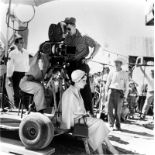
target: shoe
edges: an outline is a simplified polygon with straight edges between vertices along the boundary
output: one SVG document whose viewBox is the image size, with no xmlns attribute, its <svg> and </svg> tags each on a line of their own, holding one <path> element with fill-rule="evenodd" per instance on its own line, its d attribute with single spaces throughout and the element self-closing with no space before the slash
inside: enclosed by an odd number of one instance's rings
<svg viewBox="0 0 155 155">
<path fill-rule="evenodd" d="M 116 128 L 117 131 L 122 131 L 122 129 L 120 128 Z"/>
<path fill-rule="evenodd" d="M 110 131 L 114 131 L 114 127 L 110 125 L 110 127 L 109 125 Z"/>
<path fill-rule="evenodd" d="M 120 126 L 116 126 L 116 131 L 122 131 L 121 127 Z"/>
<path fill-rule="evenodd" d="M 143 113 L 140 117 L 141 120 L 145 120 L 145 115 Z"/>
</svg>

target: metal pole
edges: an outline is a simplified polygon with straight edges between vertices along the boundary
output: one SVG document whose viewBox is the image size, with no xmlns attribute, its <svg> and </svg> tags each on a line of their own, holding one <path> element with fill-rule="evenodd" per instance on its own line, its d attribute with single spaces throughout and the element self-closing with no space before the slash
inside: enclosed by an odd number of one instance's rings
<svg viewBox="0 0 155 155">
<path fill-rule="evenodd" d="M 12 0 L 9 0 L 9 4 L 8 9 L 6 16 L 8 15 L 7 22 L 7 26 L 6 41 L 5 52 L 5 56 L 4 65 L 7 65 L 8 55 L 8 47 L 9 35 L 9 31 L 10 17 L 11 4 Z M 5 102 L 4 98 L 4 94 L 5 84 L 6 78 L 6 74 L 4 74 L 3 77 L 2 92 L 2 97 L 1 110 L 4 111 L 4 100 Z"/>
<path fill-rule="evenodd" d="M 6 43 L 5 54 L 6 59 L 8 55 L 8 47 L 9 33 L 9 28 L 10 20 L 10 16 L 11 4 L 12 0 L 9 0 L 8 13 L 7 11 L 8 16 L 7 21 L 7 30 L 6 39 L 7 41 Z M 7 61 L 6 60 L 6 62 L 7 62 Z"/>
</svg>

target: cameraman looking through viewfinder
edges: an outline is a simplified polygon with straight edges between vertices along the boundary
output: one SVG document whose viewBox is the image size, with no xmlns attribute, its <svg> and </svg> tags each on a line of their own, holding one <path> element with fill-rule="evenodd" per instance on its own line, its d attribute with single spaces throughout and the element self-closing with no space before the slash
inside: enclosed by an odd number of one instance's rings
<svg viewBox="0 0 155 155">
<path fill-rule="evenodd" d="M 86 35 L 82 35 L 76 27 L 76 19 L 72 17 L 67 17 L 64 22 L 66 24 L 66 28 L 67 34 L 65 38 L 64 43 L 68 46 L 73 46 L 76 48 L 76 52 L 74 57 L 73 57 L 69 67 L 67 69 L 69 77 L 71 76 L 72 71 L 78 69 L 82 70 L 86 72 L 88 77 L 90 69 L 88 65 L 88 62 L 93 59 L 93 58 L 97 53 L 100 47 L 99 43 L 98 43 L 90 37 Z M 81 90 L 81 94 L 84 101 L 85 107 L 88 112 L 89 110 L 91 114 L 93 114 L 92 99 L 91 91 L 90 87 L 89 78 L 87 78 L 87 84 L 83 90 Z M 93 51 L 90 57 L 89 58 L 85 58 L 89 55 L 89 47 L 93 48 Z"/>
</svg>

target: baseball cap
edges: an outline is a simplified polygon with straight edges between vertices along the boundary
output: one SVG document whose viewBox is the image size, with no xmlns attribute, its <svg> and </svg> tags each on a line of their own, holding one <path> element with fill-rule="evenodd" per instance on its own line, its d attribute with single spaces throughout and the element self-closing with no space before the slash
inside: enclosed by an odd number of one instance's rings
<svg viewBox="0 0 155 155">
<path fill-rule="evenodd" d="M 76 23 L 76 19 L 73 17 L 66 17 L 64 21 L 67 25 L 68 24 L 75 25 Z"/>
</svg>

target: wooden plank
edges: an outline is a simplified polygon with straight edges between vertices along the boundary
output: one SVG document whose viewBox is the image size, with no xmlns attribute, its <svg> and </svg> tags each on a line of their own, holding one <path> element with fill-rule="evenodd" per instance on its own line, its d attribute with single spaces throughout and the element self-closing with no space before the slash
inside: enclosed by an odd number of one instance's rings
<svg viewBox="0 0 155 155">
<path fill-rule="evenodd" d="M 21 121 L 26 115 L 27 117 L 27 114 L 23 114 L 23 118 L 21 118 L 21 114 L 20 112 L 18 117 L 18 111 L 16 110 L 12 111 L 6 112 L 5 113 L 1 113 L 0 118 L 0 119 L 7 118 L 18 120 L 20 120 Z M 54 116 L 54 114 L 52 114 L 44 113 L 45 117 L 46 116 L 50 119 L 52 119 Z M 34 113 L 36 112 L 32 112 L 30 113 Z M 25 111 L 24 110 L 24 112 L 25 112 Z"/>
<path fill-rule="evenodd" d="M 19 127 L 15 127 L 7 125 L 4 125 L 0 124 L 0 129 L 13 131 L 19 130 Z"/>
<path fill-rule="evenodd" d="M 8 112 L 6 113 L 2 113 L 0 116 L 0 129 L 9 130 L 14 131 L 19 129 L 19 125 L 22 119 L 21 120 L 20 116 L 18 116 L 17 112 Z"/>
<path fill-rule="evenodd" d="M 21 123 L 22 119 L 20 118 L 21 117 L 17 115 L 17 110 L 16 112 L 14 111 L 15 112 L 10 112 L 4 113 L 1 115 L 0 116 L 0 129 L 8 130 L 12 131 L 19 130 L 20 121 Z M 69 130 L 58 128 L 55 126 L 55 135 L 53 136 L 58 136 L 69 132 L 71 130 Z M 54 116 L 53 114 L 43 114 L 46 116 L 52 121 L 52 120 Z"/>
<path fill-rule="evenodd" d="M 1 113 L 0 118 L 0 120 L 6 118 L 10 119 L 8 118 L 17 120 L 21 121 L 22 119 L 20 115 L 20 113 L 18 117 L 18 112 L 16 111 L 10 111 L 12 112 Z M 24 115 L 23 114 L 23 116 L 24 116 Z"/>
<path fill-rule="evenodd" d="M 32 150 L 26 149 L 20 141 L 10 139 L 6 138 L 1 138 L 1 151 L 6 153 L 20 155 L 52 155 L 55 151 L 55 149 L 51 147 L 48 147 L 42 150 Z"/>
<path fill-rule="evenodd" d="M 0 116 L 0 129 L 9 130 L 13 131 L 15 130 L 19 130 L 19 127 L 20 123 L 25 116 L 26 116 L 28 115 L 23 115 L 23 118 L 21 118 L 20 114 L 18 117 L 18 111 L 16 110 L 13 111 L 4 113 L 3 112 Z M 51 119 L 53 118 L 53 115 L 51 114 L 44 114 Z"/>
</svg>

